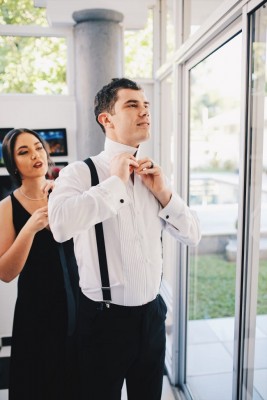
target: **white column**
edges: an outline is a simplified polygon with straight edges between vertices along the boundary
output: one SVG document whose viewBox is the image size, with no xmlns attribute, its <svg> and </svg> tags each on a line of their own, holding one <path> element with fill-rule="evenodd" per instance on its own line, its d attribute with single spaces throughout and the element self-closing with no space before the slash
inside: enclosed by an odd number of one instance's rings
<svg viewBox="0 0 267 400">
<path fill-rule="evenodd" d="M 124 15 L 119 12 L 105 9 L 90 9 L 73 12 L 73 18 L 76 23 L 74 27 L 75 62 L 75 79 L 77 110 L 77 153 L 78 159 L 84 159 L 89 156 L 97 154 L 102 151 L 105 137 L 103 132 L 96 122 L 94 114 L 94 97 L 98 90 L 113 78 L 122 77 L 123 65 L 123 29 L 121 23 Z"/>
</svg>

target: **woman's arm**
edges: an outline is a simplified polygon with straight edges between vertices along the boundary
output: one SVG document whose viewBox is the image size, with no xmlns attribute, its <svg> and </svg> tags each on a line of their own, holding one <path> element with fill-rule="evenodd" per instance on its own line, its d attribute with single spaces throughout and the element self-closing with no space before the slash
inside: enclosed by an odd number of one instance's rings
<svg viewBox="0 0 267 400">
<path fill-rule="evenodd" d="M 17 236 L 13 225 L 12 216 L 12 205 L 10 196 L 0 202 L 0 218 L 1 222 L 0 245 L 0 279 L 5 282 L 10 282 L 20 273 L 24 266 L 30 251 L 35 234 L 42 229 L 48 224 L 47 211 L 47 206 L 39 209 L 34 212 Z"/>
</svg>

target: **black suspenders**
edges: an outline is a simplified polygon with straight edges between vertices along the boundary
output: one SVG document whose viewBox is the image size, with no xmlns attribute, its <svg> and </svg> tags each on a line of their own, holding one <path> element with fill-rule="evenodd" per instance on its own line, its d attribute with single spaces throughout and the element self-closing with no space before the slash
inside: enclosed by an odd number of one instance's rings
<svg viewBox="0 0 267 400">
<path fill-rule="evenodd" d="M 109 278 L 107 261 L 103 229 L 102 222 L 95 225 L 96 238 L 97 242 L 98 255 L 100 270 L 101 280 L 103 299 L 105 301 L 111 301 L 111 295 Z M 84 161 L 88 166 L 91 172 L 91 180 L 92 186 L 96 186 L 99 182 L 98 175 L 94 164 L 90 157 Z"/>
</svg>

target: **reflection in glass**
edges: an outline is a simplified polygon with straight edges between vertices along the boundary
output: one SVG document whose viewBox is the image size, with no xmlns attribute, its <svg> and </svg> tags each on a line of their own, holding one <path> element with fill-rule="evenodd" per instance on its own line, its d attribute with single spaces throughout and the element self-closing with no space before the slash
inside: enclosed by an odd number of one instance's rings
<svg viewBox="0 0 267 400">
<path fill-rule="evenodd" d="M 267 68 L 266 64 L 267 56 L 267 8 L 263 6 L 252 17 L 253 29 L 252 58 L 251 92 L 252 102 L 252 136 L 257 152 L 255 158 L 260 165 L 262 159 L 262 168 L 259 172 L 259 177 L 255 176 L 251 179 L 261 181 L 261 197 L 256 200 L 260 206 L 255 205 L 255 210 L 253 218 L 253 225 L 260 226 L 260 231 L 259 238 L 254 234 L 251 239 L 258 248 L 257 256 L 252 261 L 252 268 L 259 266 L 257 299 L 256 336 L 255 345 L 253 389 L 253 400 L 267 400 Z M 261 219 L 258 225 L 257 224 L 257 219 Z M 260 142 L 260 146 L 256 144 Z"/>
<path fill-rule="evenodd" d="M 153 62 L 153 11 L 151 8 L 148 12 L 148 17 L 146 25 L 143 29 L 137 30 L 125 30 L 124 35 L 124 49 L 125 71 L 125 76 L 126 76 L 132 79 L 140 78 L 152 78 Z"/>
<path fill-rule="evenodd" d="M 197 249 L 190 249 L 187 355 L 187 383 L 195 399 L 228 400 L 232 398 L 233 346 L 234 334 L 235 290 L 236 256 L 237 247 L 236 242 L 238 210 L 239 175 L 240 106 L 241 62 L 241 33 L 193 68 L 190 72 L 190 162 L 189 205 L 197 211 L 200 220 L 202 239 Z"/>
<path fill-rule="evenodd" d="M 205 0 L 201 1 L 197 0 L 184 0 L 184 17 L 183 15 L 184 23 L 184 42 L 205 22 L 212 12 L 222 4 L 223 0 Z"/>
<path fill-rule="evenodd" d="M 174 157 L 174 147 L 173 142 L 174 138 L 173 125 L 173 82 L 172 75 L 168 75 L 161 83 L 161 121 L 160 125 L 161 137 L 160 150 L 161 148 L 160 163 L 165 173 L 171 180 L 172 186 L 174 179 L 173 163 Z M 162 240 L 163 244 L 163 286 L 162 284 L 164 298 L 168 306 L 168 311 L 166 323 L 166 331 L 167 335 L 166 340 L 167 344 L 166 359 L 167 365 L 171 365 L 173 334 L 172 302 L 174 275 L 174 270 L 172 261 L 173 259 L 173 253 L 175 246 L 175 241 L 168 233 L 163 232 Z"/>
<path fill-rule="evenodd" d="M 168 61 L 172 56 L 175 50 L 175 11 L 174 4 L 173 0 L 166 0 L 166 61 Z"/>
</svg>

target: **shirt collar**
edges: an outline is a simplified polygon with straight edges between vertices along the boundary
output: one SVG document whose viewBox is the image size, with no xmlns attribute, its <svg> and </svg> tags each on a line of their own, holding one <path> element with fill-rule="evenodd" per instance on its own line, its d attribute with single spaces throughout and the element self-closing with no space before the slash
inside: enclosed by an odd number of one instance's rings
<svg viewBox="0 0 267 400">
<path fill-rule="evenodd" d="M 104 152 L 105 154 L 108 158 L 110 160 L 115 156 L 121 153 L 129 153 L 133 155 L 138 152 L 139 148 L 134 147 L 119 143 L 112 140 L 106 137 L 105 141 Z"/>
</svg>

